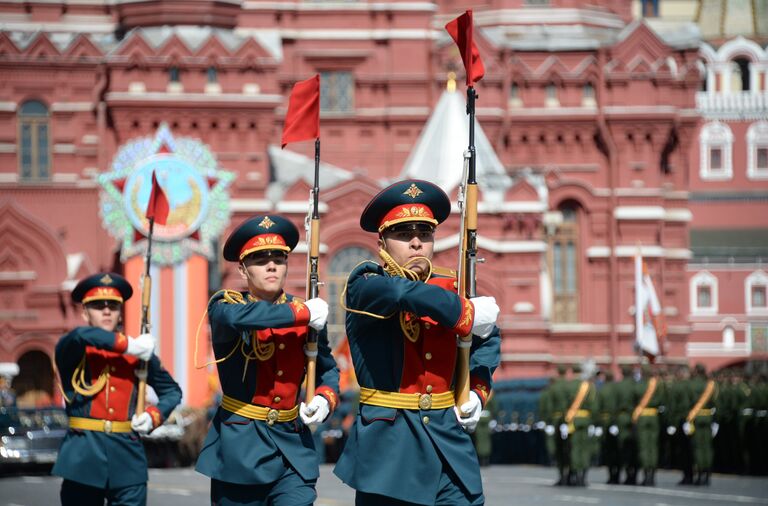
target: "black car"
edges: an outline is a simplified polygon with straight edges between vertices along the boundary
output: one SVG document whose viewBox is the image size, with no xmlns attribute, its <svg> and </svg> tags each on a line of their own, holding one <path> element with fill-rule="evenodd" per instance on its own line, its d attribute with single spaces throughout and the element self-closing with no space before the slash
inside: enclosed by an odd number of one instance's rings
<svg viewBox="0 0 768 506">
<path fill-rule="evenodd" d="M 64 409 L 55 407 L 31 409 L 8 407 L 0 407 L 0 473 L 25 467 L 40 466 L 52 466 L 56 459 L 60 445 L 67 431 L 67 417 Z"/>
</svg>

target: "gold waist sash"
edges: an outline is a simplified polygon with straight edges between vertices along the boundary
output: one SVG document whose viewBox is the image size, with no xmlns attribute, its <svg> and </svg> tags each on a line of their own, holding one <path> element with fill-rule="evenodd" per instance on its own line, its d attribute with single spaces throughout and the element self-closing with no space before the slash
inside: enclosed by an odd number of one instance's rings
<svg viewBox="0 0 768 506">
<path fill-rule="evenodd" d="M 222 400 L 221 407 L 226 410 L 235 414 L 254 420 L 266 421 L 271 425 L 276 422 L 286 422 L 294 420 L 298 417 L 299 411 L 299 405 L 287 410 L 280 410 L 246 403 L 224 395 Z"/>
<path fill-rule="evenodd" d="M 451 407 L 455 405 L 454 392 L 450 391 L 433 394 L 405 393 L 383 391 L 361 387 L 360 392 L 360 403 L 370 405 L 390 408 L 419 410 L 439 409 L 443 409 Z"/>
<path fill-rule="evenodd" d="M 74 429 L 110 433 L 127 433 L 132 432 L 131 423 L 130 421 L 112 421 L 108 420 L 78 417 L 69 417 L 69 427 Z"/>
</svg>

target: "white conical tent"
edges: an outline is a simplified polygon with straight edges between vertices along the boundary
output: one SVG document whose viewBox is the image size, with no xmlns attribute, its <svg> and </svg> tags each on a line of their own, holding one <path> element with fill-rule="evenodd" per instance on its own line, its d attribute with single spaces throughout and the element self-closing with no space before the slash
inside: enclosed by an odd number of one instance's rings
<svg viewBox="0 0 768 506">
<path fill-rule="evenodd" d="M 464 153 L 468 146 L 469 136 L 469 121 L 466 112 L 466 99 L 458 92 L 444 91 L 425 127 L 406 161 L 401 174 L 402 179 L 409 178 L 422 179 L 435 183 L 450 195 L 461 182 L 463 173 Z M 482 190 L 482 200 L 487 201 L 501 201 L 505 190 L 511 185 L 511 181 L 476 118 L 475 121 L 475 144 L 477 156 L 476 165 L 478 183 Z"/>
</svg>

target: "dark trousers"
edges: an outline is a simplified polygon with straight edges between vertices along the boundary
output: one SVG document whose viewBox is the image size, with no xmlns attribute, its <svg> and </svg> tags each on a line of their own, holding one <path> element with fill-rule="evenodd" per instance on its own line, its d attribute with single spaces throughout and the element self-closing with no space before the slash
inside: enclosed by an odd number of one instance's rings
<svg viewBox="0 0 768 506">
<path fill-rule="evenodd" d="M 305 506 L 313 504 L 316 498 L 315 481 L 306 482 L 289 466 L 277 482 L 266 484 L 238 484 L 211 479 L 211 506 Z"/>
<path fill-rule="evenodd" d="M 147 500 L 147 487 L 145 483 L 114 489 L 104 489 L 90 486 L 69 480 L 63 480 L 60 496 L 62 506 L 104 506 L 105 500 L 109 506 L 146 506 Z"/>
</svg>

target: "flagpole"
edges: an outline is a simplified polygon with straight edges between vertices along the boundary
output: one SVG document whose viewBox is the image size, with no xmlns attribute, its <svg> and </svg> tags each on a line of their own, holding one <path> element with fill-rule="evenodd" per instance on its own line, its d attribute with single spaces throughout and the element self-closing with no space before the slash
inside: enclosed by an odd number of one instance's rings
<svg viewBox="0 0 768 506">
<path fill-rule="evenodd" d="M 141 319 L 140 333 L 145 334 L 149 332 L 151 327 L 150 322 L 151 275 L 150 274 L 152 241 L 155 218 L 150 216 L 149 221 L 149 228 L 147 252 L 145 259 L 145 271 L 142 282 L 142 306 L 141 310 L 142 314 Z M 139 381 L 137 396 L 136 408 L 135 413 L 142 414 L 145 410 L 148 361 L 142 360 L 137 374 Z"/>
<path fill-rule="evenodd" d="M 320 139 L 316 138 L 315 143 L 314 183 L 311 193 L 311 200 L 310 219 L 308 223 L 307 231 L 310 235 L 308 244 L 307 293 L 307 299 L 312 299 L 319 296 L 319 276 L 318 272 L 319 254 L 319 228 L 320 224 L 319 213 L 319 177 L 320 155 Z M 306 375 L 307 379 L 306 394 L 307 404 L 315 397 L 316 367 L 318 344 L 318 331 L 310 327 L 306 339 Z"/>
</svg>

